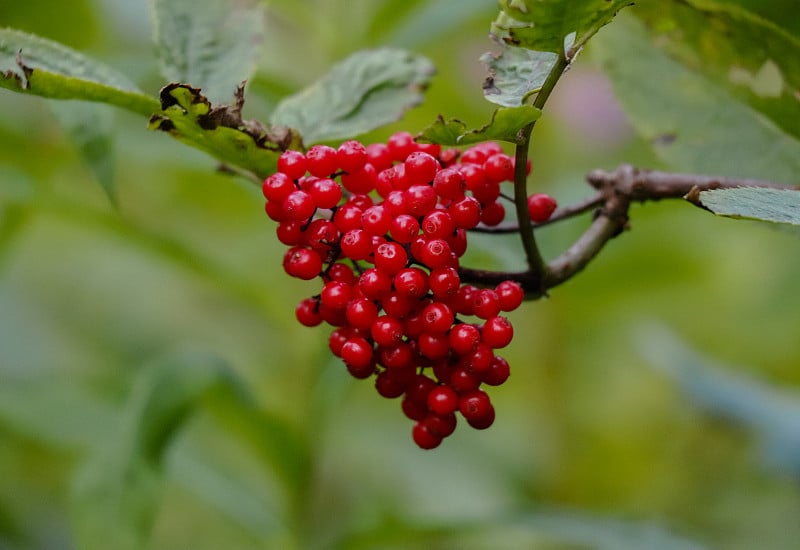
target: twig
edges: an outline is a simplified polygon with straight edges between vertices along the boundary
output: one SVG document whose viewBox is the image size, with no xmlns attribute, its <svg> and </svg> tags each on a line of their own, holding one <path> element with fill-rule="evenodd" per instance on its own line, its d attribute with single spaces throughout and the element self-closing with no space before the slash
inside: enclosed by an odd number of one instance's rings
<svg viewBox="0 0 800 550">
<path fill-rule="evenodd" d="M 670 173 L 637 169 L 629 165 L 623 165 L 610 172 L 595 170 L 586 176 L 587 182 L 597 190 L 596 194 L 575 204 L 557 211 L 548 223 L 554 223 L 593 209 L 597 209 L 592 223 L 580 237 L 564 252 L 546 265 L 543 273 L 531 269 L 520 272 L 506 272 L 477 270 L 466 268 L 460 270 L 462 281 L 485 286 L 492 286 L 504 280 L 514 280 L 522 285 L 529 300 L 546 296 L 547 290 L 565 282 L 585 268 L 610 240 L 628 228 L 628 212 L 631 203 L 665 199 L 684 198 L 687 194 L 711 189 L 743 187 L 765 187 L 783 189 L 800 189 L 796 186 L 761 180 Z M 507 233 L 518 230 L 516 223 L 492 228 L 481 228 L 477 231 L 491 233 Z M 531 229 L 545 224 L 531 225 Z"/>
</svg>

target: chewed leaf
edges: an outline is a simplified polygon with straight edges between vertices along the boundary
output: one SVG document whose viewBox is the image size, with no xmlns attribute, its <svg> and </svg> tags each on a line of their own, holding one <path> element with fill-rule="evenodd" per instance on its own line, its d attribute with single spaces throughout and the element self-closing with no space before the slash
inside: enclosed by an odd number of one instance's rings
<svg viewBox="0 0 800 550">
<path fill-rule="evenodd" d="M 540 89 L 557 60 L 557 54 L 549 52 L 537 51 L 510 46 L 505 46 L 499 55 L 487 53 L 482 56 L 481 60 L 489 69 L 490 73 L 485 82 L 483 88 L 485 98 L 490 102 L 507 107 L 513 107 L 521 105 L 525 102 L 526 98 Z"/>
<path fill-rule="evenodd" d="M 154 38 L 162 67 L 162 72 L 167 81 L 189 83 L 203 89 L 206 96 L 215 102 L 228 101 L 239 84 L 250 77 L 256 65 L 264 30 L 264 12 L 263 3 L 253 0 L 217 0 L 213 2 L 198 2 L 194 0 L 153 0 Z"/>
<path fill-rule="evenodd" d="M 442 145 L 464 145 L 492 140 L 498 140 L 513 143 L 519 143 L 519 130 L 541 117 L 541 111 L 531 106 L 520 106 L 518 107 L 500 108 L 495 110 L 489 123 L 477 129 L 468 130 L 465 123 L 456 119 L 444 120 L 441 116 L 431 125 L 422 131 L 418 136 L 419 141 L 435 143 Z"/>
<path fill-rule="evenodd" d="M 721 189 L 699 192 L 699 204 L 718 215 L 730 217 L 796 225 L 800 225 L 800 190 L 746 187 L 731 189 Z"/>
<path fill-rule="evenodd" d="M 493 25 L 493 32 L 511 44 L 538 51 L 557 52 L 561 50 L 568 35 L 575 34 L 571 47 L 576 51 L 603 26 L 610 22 L 619 10 L 634 3 L 629 0 L 583 0 L 579 2 L 567 2 L 563 0 L 501 0 L 501 13 Z"/>
<path fill-rule="evenodd" d="M 307 88 L 283 100 L 274 111 L 271 118 L 273 123 L 297 129 L 303 136 L 306 145 L 318 142 L 350 137 L 364 133 L 399 119 L 405 110 L 422 102 L 422 93 L 434 72 L 434 67 L 426 58 L 398 49 L 386 48 L 357 52 L 335 66 L 321 79 Z"/>
<path fill-rule="evenodd" d="M 243 90 L 237 89 L 237 102 L 233 105 L 214 106 L 201 94 L 199 89 L 180 84 L 170 84 L 161 90 L 162 110 L 150 118 L 149 129 L 165 131 L 180 141 L 209 153 L 224 163 L 244 169 L 261 178 L 274 172 L 279 154 L 286 149 L 300 147 L 300 137 L 293 129 L 282 127 L 267 127 L 256 121 L 241 119 L 241 109 L 244 103 Z"/>
<path fill-rule="evenodd" d="M 56 42 L 16 30 L 0 28 L 0 86 L 17 92 L 57 99 L 78 99 L 115 105 L 147 116 L 158 110 L 158 101 L 143 94 L 123 76 L 106 66 Z"/>
</svg>

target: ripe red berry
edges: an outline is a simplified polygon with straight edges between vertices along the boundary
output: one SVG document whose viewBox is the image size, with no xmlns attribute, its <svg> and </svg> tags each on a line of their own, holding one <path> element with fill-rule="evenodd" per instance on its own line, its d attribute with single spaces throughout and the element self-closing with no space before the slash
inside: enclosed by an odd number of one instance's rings
<svg viewBox="0 0 800 550">
<path fill-rule="evenodd" d="M 391 276 L 384 271 L 374 268 L 369 268 L 359 277 L 358 284 L 359 288 L 365 297 L 374 300 L 381 299 L 386 294 L 391 291 L 392 281 Z"/>
<path fill-rule="evenodd" d="M 425 215 L 420 225 L 424 235 L 429 238 L 441 238 L 445 239 L 453 234 L 456 227 L 451 215 L 446 210 L 434 210 Z"/>
<path fill-rule="evenodd" d="M 374 252 L 375 266 L 380 270 L 388 274 L 392 275 L 398 272 L 405 267 L 408 261 L 408 257 L 406 251 L 400 244 L 391 242 L 386 242 L 377 247 Z"/>
<path fill-rule="evenodd" d="M 329 146 L 325 145 L 313 145 L 307 152 L 305 156 L 307 170 L 313 175 L 319 177 L 328 177 L 335 173 L 339 168 L 336 150 Z"/>
<path fill-rule="evenodd" d="M 503 153 L 497 153 L 488 157 L 483 164 L 484 171 L 488 179 L 494 182 L 499 183 L 505 181 L 513 181 L 514 177 L 514 164 L 509 156 Z"/>
<path fill-rule="evenodd" d="M 267 200 L 276 202 L 280 205 L 291 192 L 298 189 L 290 177 L 280 172 L 276 172 L 265 179 L 262 185 L 262 191 L 264 196 Z"/>
<path fill-rule="evenodd" d="M 336 159 L 339 167 L 346 172 L 351 173 L 357 172 L 363 168 L 368 159 L 367 151 L 365 146 L 359 142 L 354 140 L 350 140 L 343 143 L 339 146 L 336 152 Z"/>
<path fill-rule="evenodd" d="M 507 312 L 517 309 L 521 304 L 524 298 L 524 292 L 520 284 L 509 280 L 500 283 L 496 286 L 495 291 L 499 297 L 501 310 Z"/>
<path fill-rule="evenodd" d="M 420 228 L 419 222 L 413 216 L 405 214 L 399 214 L 391 220 L 389 231 L 392 237 L 396 242 L 403 243 L 409 243 L 418 236 Z"/>
<path fill-rule="evenodd" d="M 434 361 L 444 359 L 449 356 L 450 352 L 449 340 L 446 334 L 442 332 L 422 332 L 416 340 L 417 350 L 423 357 Z"/>
<path fill-rule="evenodd" d="M 500 312 L 500 301 L 496 291 L 489 289 L 481 289 L 476 293 L 473 304 L 474 306 L 474 314 L 482 319 L 488 319 L 492 317 L 496 317 Z"/>
<path fill-rule="evenodd" d="M 493 349 L 503 348 L 511 342 L 514 333 L 512 323 L 505 317 L 501 316 L 497 316 L 488 319 L 481 330 L 481 336 L 482 342 Z"/>
<path fill-rule="evenodd" d="M 403 335 L 403 324 L 396 319 L 387 315 L 383 315 L 376 318 L 370 328 L 370 333 L 375 343 L 381 346 L 392 346 L 402 341 Z"/>
<path fill-rule="evenodd" d="M 277 163 L 277 171 L 284 174 L 295 181 L 306 174 L 306 162 L 305 157 L 300 151 L 288 150 L 280 154 Z"/>
<path fill-rule="evenodd" d="M 346 318 L 349 325 L 362 330 L 369 330 L 378 316 L 378 309 L 374 302 L 366 298 L 357 298 L 348 303 L 346 310 Z"/>
<path fill-rule="evenodd" d="M 309 327 L 318 326 L 322 321 L 318 307 L 318 301 L 313 298 L 307 298 L 299 302 L 295 310 L 297 320 L 303 325 Z"/>
<path fill-rule="evenodd" d="M 441 444 L 442 437 L 437 434 L 433 433 L 423 421 L 418 421 L 414 426 L 412 430 L 412 437 L 414 441 L 421 449 L 428 450 L 436 448 Z"/>
<path fill-rule="evenodd" d="M 454 412 L 446 415 L 429 414 L 421 421 L 430 432 L 443 438 L 450 436 L 455 430 L 457 423 L 457 418 Z"/>
<path fill-rule="evenodd" d="M 352 337 L 347 340 L 342 347 L 341 352 L 341 358 L 347 365 L 351 365 L 356 368 L 365 367 L 371 364 L 373 357 L 373 349 L 371 344 L 365 339 L 361 337 Z"/>
<path fill-rule="evenodd" d="M 451 260 L 451 252 L 449 244 L 444 239 L 433 239 L 427 240 L 421 250 L 417 260 L 432 269 L 443 267 L 448 265 Z"/>
<path fill-rule="evenodd" d="M 414 267 L 401 269 L 394 277 L 393 282 L 395 290 L 398 294 L 412 298 L 422 298 L 428 291 L 428 274 L 421 269 Z"/>
<path fill-rule="evenodd" d="M 452 349 L 457 355 L 465 355 L 474 351 L 481 341 L 481 332 L 474 325 L 463 323 L 452 328 L 449 334 L 449 342 Z"/>
<path fill-rule="evenodd" d="M 510 372 L 510 368 L 508 363 L 502 356 L 495 356 L 490 368 L 483 376 L 483 382 L 492 386 L 497 386 L 502 384 L 509 378 Z"/>
<path fill-rule="evenodd" d="M 388 148 L 392 155 L 393 160 L 400 162 L 402 162 L 413 152 L 417 149 L 417 145 L 414 140 L 412 135 L 407 132 L 398 132 L 389 137 L 387 144 Z"/>
<path fill-rule="evenodd" d="M 363 210 L 355 205 L 346 203 L 337 207 L 336 211 L 333 217 L 333 221 L 343 234 L 352 229 L 361 229 L 361 218 Z"/>
<path fill-rule="evenodd" d="M 423 328 L 426 332 L 441 333 L 446 333 L 451 327 L 454 321 L 454 315 L 450 307 L 443 303 L 439 302 L 433 302 L 422 311 L 423 323 Z"/>
<path fill-rule="evenodd" d="M 392 223 L 392 218 L 388 209 L 382 205 L 374 205 L 364 210 L 362 216 L 362 226 L 365 231 L 371 235 L 385 235 L 389 230 Z"/>
<path fill-rule="evenodd" d="M 319 275 L 322 268 L 322 260 L 318 253 L 309 248 L 299 247 L 292 247 L 285 253 L 283 263 L 284 270 L 291 276 L 305 280 L 310 280 Z"/>
<path fill-rule="evenodd" d="M 557 203 L 554 198 L 546 194 L 533 194 L 527 198 L 528 211 L 532 222 L 541 223 L 548 220 L 557 207 Z"/>
<path fill-rule="evenodd" d="M 370 236 L 363 229 L 353 229 L 344 233 L 339 243 L 342 253 L 346 257 L 356 261 L 368 259 L 372 252 L 372 244 Z"/>
<path fill-rule="evenodd" d="M 408 179 L 409 185 L 421 185 L 431 183 L 439 170 L 440 166 L 436 158 L 426 152 L 416 151 L 408 155 L 404 162 L 406 178 Z"/>
<path fill-rule="evenodd" d="M 465 197 L 449 205 L 448 211 L 457 228 L 471 229 L 477 226 L 480 221 L 481 215 L 481 206 L 477 199 L 470 197 Z"/>
<path fill-rule="evenodd" d="M 452 167 L 445 168 L 437 172 L 433 180 L 433 187 L 436 193 L 444 199 L 459 199 L 463 197 L 466 189 L 466 182 L 460 171 L 457 168 Z"/>
<path fill-rule="evenodd" d="M 431 271 L 428 280 L 431 292 L 435 298 L 442 299 L 452 298 L 457 292 L 460 286 L 460 277 L 457 270 L 451 267 L 444 266 Z"/>
<path fill-rule="evenodd" d="M 480 418 L 488 415 L 492 405 L 488 394 L 481 390 L 474 390 L 462 394 L 459 399 L 458 408 L 461 413 L 467 420 Z"/>
<path fill-rule="evenodd" d="M 459 403 L 459 397 L 455 390 L 448 386 L 444 385 L 440 385 L 431 390 L 427 398 L 427 403 L 429 410 L 435 414 L 444 416 L 454 412 L 458 409 Z"/>
<path fill-rule="evenodd" d="M 495 226 L 501 223 L 505 216 L 505 207 L 499 202 L 495 201 L 484 205 L 483 205 L 480 218 L 482 223 L 488 226 Z"/>
<path fill-rule="evenodd" d="M 322 305 L 334 309 L 342 309 L 346 308 L 353 296 L 353 290 L 351 285 L 336 281 L 329 281 L 324 285 L 320 295 L 320 301 Z"/>
<path fill-rule="evenodd" d="M 327 178 L 321 178 L 313 181 L 309 186 L 308 192 L 310 193 L 316 203 L 317 207 L 327 209 L 332 208 L 338 204 L 342 197 L 342 190 L 338 183 L 331 179 Z"/>
<path fill-rule="evenodd" d="M 288 195 L 284 200 L 282 206 L 286 219 L 291 220 L 307 220 L 313 215 L 316 208 L 315 202 L 311 194 L 302 190 L 295 190 Z"/>
<path fill-rule="evenodd" d="M 436 206 L 437 196 L 433 188 L 429 185 L 414 185 L 405 190 L 405 199 L 407 208 L 409 213 L 415 216 L 424 216 Z"/>
</svg>

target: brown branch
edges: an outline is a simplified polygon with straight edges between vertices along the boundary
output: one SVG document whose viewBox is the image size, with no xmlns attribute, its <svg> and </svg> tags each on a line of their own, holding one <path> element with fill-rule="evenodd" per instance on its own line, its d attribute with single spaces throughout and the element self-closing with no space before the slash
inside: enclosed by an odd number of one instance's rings
<svg viewBox="0 0 800 550">
<path fill-rule="evenodd" d="M 623 165 L 610 172 L 595 170 L 586 176 L 587 182 L 598 191 L 595 195 L 556 212 L 548 223 L 553 223 L 596 208 L 594 221 L 579 238 L 565 251 L 547 264 L 543 277 L 530 271 L 516 272 L 500 272 L 461 268 L 460 273 L 463 282 L 492 287 L 505 279 L 519 282 L 525 290 L 527 299 L 534 299 L 547 295 L 547 290 L 565 282 L 585 268 L 610 240 L 628 228 L 628 212 L 631 203 L 674 198 L 682 198 L 700 191 L 722 188 L 751 187 L 764 187 L 784 189 L 796 189 L 800 187 L 768 181 L 687 174 L 679 174 L 637 169 L 629 165 Z M 500 233 L 513 232 L 515 225 L 508 224 L 500 227 L 479 229 L 483 232 Z"/>
</svg>

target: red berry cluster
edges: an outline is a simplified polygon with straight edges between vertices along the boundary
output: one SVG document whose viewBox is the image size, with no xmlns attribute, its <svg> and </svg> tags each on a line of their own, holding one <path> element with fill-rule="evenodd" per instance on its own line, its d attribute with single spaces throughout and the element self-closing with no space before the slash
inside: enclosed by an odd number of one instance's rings
<svg viewBox="0 0 800 550">
<path fill-rule="evenodd" d="M 514 162 L 496 143 L 484 143 L 461 152 L 417 143 L 405 132 L 392 135 L 387 142 L 365 145 L 349 140 L 336 149 L 325 145 L 312 146 L 307 152 L 285 151 L 278 160 L 278 171 L 263 182 L 267 215 L 278 223 L 277 238 L 289 247 L 282 262 L 287 274 L 307 281 L 319 277 L 323 283 L 319 294 L 301 301 L 295 310 L 298 321 L 307 327 L 326 323 L 334 327 L 329 339 L 330 350 L 342 359 L 351 375 L 362 380 L 374 376 L 377 393 L 387 398 L 402 398 L 402 411 L 415 422 L 411 435 L 418 446 L 431 450 L 455 430 L 457 410 L 472 427 L 485 430 L 494 422 L 495 411 L 481 384 L 500 385 L 510 376 L 508 362 L 493 351 L 510 343 L 514 328 L 502 313 L 514 310 L 523 302 L 523 289 L 511 280 L 489 290 L 461 283 L 458 259 L 467 251 L 467 231 L 481 223 L 492 226 L 501 222 L 506 211 L 500 201 L 500 183 L 514 178 Z M 478 322 L 465 322 L 467 316 L 478 317 Z"/>
</svg>

